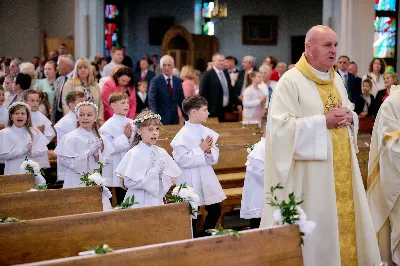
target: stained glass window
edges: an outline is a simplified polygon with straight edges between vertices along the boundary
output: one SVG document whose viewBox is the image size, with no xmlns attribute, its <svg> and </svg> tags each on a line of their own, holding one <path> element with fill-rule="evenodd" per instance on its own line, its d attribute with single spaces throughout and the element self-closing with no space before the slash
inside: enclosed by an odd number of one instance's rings
<svg viewBox="0 0 400 266">
<path fill-rule="evenodd" d="M 375 0 L 375 10 L 378 11 L 396 11 L 396 0 Z"/>
<path fill-rule="evenodd" d="M 214 35 L 214 22 L 212 21 L 210 21 L 206 23 L 203 26 L 203 34 L 208 35 Z"/>
<path fill-rule="evenodd" d="M 374 42 L 373 46 L 374 50 L 374 57 L 381 58 L 395 58 L 396 36 L 396 19 L 389 17 L 379 17 L 377 16 L 374 23 Z"/>
<path fill-rule="evenodd" d="M 105 49 L 104 53 L 105 57 L 109 57 L 111 55 L 111 51 L 113 46 L 120 47 L 120 13 L 118 3 L 112 0 L 106 0 L 104 9 L 105 23 L 104 27 L 105 33 Z"/>
</svg>

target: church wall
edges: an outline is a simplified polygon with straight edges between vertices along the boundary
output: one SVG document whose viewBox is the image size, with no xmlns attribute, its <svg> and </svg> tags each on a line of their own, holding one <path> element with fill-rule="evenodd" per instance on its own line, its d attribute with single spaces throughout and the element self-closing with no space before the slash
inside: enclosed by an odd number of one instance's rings
<svg viewBox="0 0 400 266">
<path fill-rule="evenodd" d="M 316 0 L 303 1 L 289 0 L 285 1 L 277 0 L 264 1 L 254 0 L 248 0 L 244 1 L 228 1 L 228 17 L 222 20 L 217 19 L 215 23 L 215 28 L 216 36 L 219 40 L 220 51 L 227 55 L 234 55 L 239 59 L 248 54 L 255 56 L 259 65 L 267 55 L 273 55 L 278 57 L 282 61 L 289 62 L 291 56 L 290 37 L 298 35 L 304 35 L 311 26 L 322 23 L 322 0 Z M 190 32 L 194 32 L 194 1 L 181 1 L 177 9 L 175 0 L 149 0 L 147 1 L 135 1 L 124 9 L 122 22 L 124 34 L 122 37 L 123 42 L 133 60 L 136 61 L 145 53 L 155 54 L 160 54 L 160 46 L 150 46 L 148 43 L 148 28 L 147 21 L 148 17 L 161 16 L 175 16 L 176 24 L 180 24 L 186 27 Z M 264 46 L 242 45 L 242 15 L 278 15 L 278 43 L 274 46 Z"/>
</svg>

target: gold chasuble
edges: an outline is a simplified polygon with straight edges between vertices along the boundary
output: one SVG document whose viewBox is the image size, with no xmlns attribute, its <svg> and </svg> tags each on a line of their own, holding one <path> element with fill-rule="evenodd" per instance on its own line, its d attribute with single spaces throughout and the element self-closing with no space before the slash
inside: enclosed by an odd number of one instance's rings
<svg viewBox="0 0 400 266">
<path fill-rule="evenodd" d="M 338 219 L 339 235 L 341 262 L 342 266 L 358 265 L 357 260 L 357 252 L 354 209 L 353 195 L 352 178 L 351 152 L 350 139 L 347 127 L 330 129 L 330 134 L 332 139 L 334 179 L 336 196 L 336 200 Z M 311 70 L 304 55 L 300 59 L 295 66 L 302 74 L 315 83 L 324 106 L 324 112 L 325 114 L 337 105 L 342 103 L 340 95 L 333 81 L 336 73 L 332 67 L 331 72 L 331 79 L 327 80 L 321 80 Z"/>
</svg>

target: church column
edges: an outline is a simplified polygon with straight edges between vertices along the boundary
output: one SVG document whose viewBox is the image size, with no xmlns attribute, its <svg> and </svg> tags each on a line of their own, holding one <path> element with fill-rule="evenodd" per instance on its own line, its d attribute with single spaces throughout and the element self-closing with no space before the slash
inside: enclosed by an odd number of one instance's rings
<svg viewBox="0 0 400 266">
<path fill-rule="evenodd" d="M 75 58 L 88 58 L 89 60 L 93 60 L 96 53 L 104 54 L 104 0 L 93 1 L 89 0 L 75 0 Z"/>
<path fill-rule="evenodd" d="M 351 61 L 355 61 L 357 63 L 359 76 L 367 73 L 370 60 L 373 58 L 373 41 L 374 5 L 374 1 L 356 0 L 324 0 L 323 5 L 323 24 L 329 26 L 337 33 L 339 44 L 337 51 L 337 56 L 346 55 L 350 57 Z"/>
</svg>

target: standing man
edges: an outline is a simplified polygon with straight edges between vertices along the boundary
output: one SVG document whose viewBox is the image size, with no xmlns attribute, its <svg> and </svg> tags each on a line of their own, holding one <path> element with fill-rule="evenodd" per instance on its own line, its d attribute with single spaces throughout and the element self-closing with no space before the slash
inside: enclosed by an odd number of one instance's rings
<svg viewBox="0 0 400 266">
<path fill-rule="evenodd" d="M 208 100 L 208 110 L 210 114 L 209 117 L 218 117 L 219 121 L 221 122 L 225 121 L 225 112 L 232 112 L 234 107 L 237 106 L 240 112 L 242 109 L 239 102 L 237 97 L 235 96 L 228 71 L 224 69 L 225 65 L 225 58 L 223 54 L 217 53 L 212 56 L 212 62 L 213 66 L 212 69 L 207 71 L 202 75 L 199 88 L 199 94 Z"/>
<path fill-rule="evenodd" d="M 124 57 L 123 52 L 123 48 L 119 47 L 112 47 L 111 58 L 111 62 L 106 65 L 105 65 L 103 70 L 104 76 L 111 76 L 112 72 L 116 66 L 122 66 L 122 62 Z"/>
<path fill-rule="evenodd" d="M 151 80 L 148 95 L 148 103 L 151 110 L 161 116 L 163 125 L 175 124 L 179 124 L 178 107 L 182 110 L 182 104 L 184 97 L 182 86 L 182 82 L 179 78 L 172 76 L 172 70 L 174 67 L 174 59 L 168 55 L 164 55 L 160 60 L 162 74 L 156 77 Z"/>
<path fill-rule="evenodd" d="M 338 69 L 337 72 L 342 78 L 348 94 L 348 97 L 352 103 L 355 103 L 356 98 L 360 95 L 361 95 L 361 78 L 357 83 L 357 80 L 354 75 L 348 72 L 348 69 L 350 62 L 349 56 L 343 55 L 341 56 L 340 56 L 338 61 L 337 64 Z"/>
<path fill-rule="evenodd" d="M 374 128 L 372 134 L 369 157 L 367 193 L 369 205 L 377 236 L 382 259 L 389 266 L 396 265 L 400 265 L 400 226 L 398 213 L 400 210 L 400 193 L 399 189 L 400 185 L 400 139 L 400 86 L 392 86 L 390 90 L 390 94 L 382 104 L 375 120 Z"/>
<path fill-rule="evenodd" d="M 247 56 L 243 57 L 242 64 L 242 70 L 239 72 L 237 80 L 235 84 L 234 91 L 235 89 L 236 94 L 240 101 L 242 101 L 244 89 L 250 85 L 251 84 L 247 84 L 247 80 L 248 74 L 249 74 L 253 71 L 255 71 L 256 64 L 256 60 L 255 57 L 251 56 Z"/>
<path fill-rule="evenodd" d="M 230 77 L 232 86 L 234 86 L 236 81 L 238 77 L 238 73 L 239 71 L 236 67 L 236 66 L 238 62 L 236 58 L 232 56 L 229 56 L 225 57 L 225 68 L 228 72 Z"/>
<path fill-rule="evenodd" d="M 56 79 L 55 93 L 53 105 L 52 119 L 52 123 L 55 124 L 63 117 L 63 111 L 62 107 L 65 100 L 66 99 L 62 99 L 62 91 L 65 84 L 68 79 L 72 77 L 74 68 L 74 61 L 72 55 L 68 54 L 63 54 L 58 57 L 57 67 L 57 71 L 59 72 L 60 77 Z"/>
<path fill-rule="evenodd" d="M 135 79 L 135 87 L 137 92 L 138 90 L 138 82 L 143 81 L 147 81 L 148 84 L 150 84 L 151 79 L 154 78 L 155 74 L 153 71 L 149 70 L 149 64 L 147 59 L 143 58 L 140 61 L 139 65 L 139 69 L 134 73 Z"/>
<path fill-rule="evenodd" d="M 351 111 L 352 105 L 346 96 L 346 89 L 341 78 L 333 69 L 336 57 L 337 35 L 331 28 L 319 25 L 313 27 L 307 32 L 305 40 L 305 51 L 295 67 L 284 74 L 279 81 L 270 105 L 266 138 L 265 191 L 269 192 L 271 187 L 279 183 L 285 188 L 275 195 L 280 199 L 287 199 L 289 193 L 294 192 L 296 198 L 304 201 L 301 205 L 309 220 L 316 222 L 316 227 L 311 237 L 305 240 L 303 251 L 304 265 L 310 266 L 325 265 L 335 266 L 362 265 L 380 265 L 381 261 L 376 237 L 360 172 L 356 155 L 357 146 L 356 142 L 358 125 L 357 114 Z M 268 226 L 274 224 L 273 214 L 275 207 L 270 206 L 266 197 L 261 225 Z"/>
</svg>

